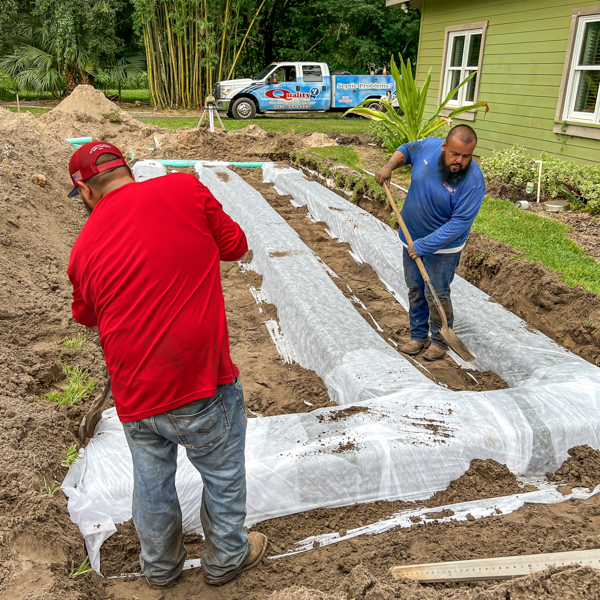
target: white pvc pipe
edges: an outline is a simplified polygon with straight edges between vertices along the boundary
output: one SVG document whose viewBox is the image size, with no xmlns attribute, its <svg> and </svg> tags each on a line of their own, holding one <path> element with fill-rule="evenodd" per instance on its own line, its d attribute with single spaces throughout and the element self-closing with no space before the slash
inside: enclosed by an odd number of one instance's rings
<svg viewBox="0 0 600 600">
<path fill-rule="evenodd" d="M 537 194 L 537 203 L 541 202 L 540 201 L 541 189 L 541 183 L 542 169 L 543 161 L 541 160 L 535 160 L 534 162 L 539 165 L 538 179 Z"/>
</svg>

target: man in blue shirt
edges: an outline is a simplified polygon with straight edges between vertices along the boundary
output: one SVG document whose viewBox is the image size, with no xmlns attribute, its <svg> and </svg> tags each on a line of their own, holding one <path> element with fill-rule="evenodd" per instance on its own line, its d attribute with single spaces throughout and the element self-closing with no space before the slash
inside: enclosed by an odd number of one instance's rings
<svg viewBox="0 0 600 600">
<path fill-rule="evenodd" d="M 409 245 L 400 230 L 399 237 L 405 248 L 403 257 L 405 277 L 409 292 L 410 341 L 398 349 L 404 353 L 414 355 L 427 348 L 423 356 L 427 360 L 437 360 L 444 357 L 448 346 L 440 333 L 441 318 L 427 291 L 414 259 L 419 255 L 445 310 L 449 327 L 453 325 L 453 314 L 450 296 L 450 287 L 472 224 L 481 206 L 485 193 L 485 182 L 480 168 L 472 159 L 477 142 L 476 132 L 467 125 L 459 125 L 451 129 L 445 141 L 437 138 L 429 138 L 405 144 L 396 150 L 386 165 L 377 171 L 375 177 L 379 185 L 390 181 L 393 170 L 403 165 L 412 165 L 411 185 L 401 213 L 414 242 Z M 431 346 L 427 342 L 431 324 Z"/>
</svg>

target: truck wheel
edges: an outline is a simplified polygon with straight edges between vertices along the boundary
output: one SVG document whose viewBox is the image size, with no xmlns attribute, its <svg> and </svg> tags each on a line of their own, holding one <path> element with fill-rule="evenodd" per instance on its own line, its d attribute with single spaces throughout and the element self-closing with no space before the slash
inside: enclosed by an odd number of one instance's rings
<svg viewBox="0 0 600 600">
<path fill-rule="evenodd" d="M 244 98 L 239 98 L 234 102 L 231 110 L 235 119 L 240 120 L 248 120 L 254 118 L 256 114 L 256 105 L 251 99 L 242 97 Z"/>
<path fill-rule="evenodd" d="M 383 111 L 383 107 L 381 103 L 376 101 L 374 101 L 369 104 L 365 105 L 365 109 L 366 108 L 376 111 Z"/>
</svg>

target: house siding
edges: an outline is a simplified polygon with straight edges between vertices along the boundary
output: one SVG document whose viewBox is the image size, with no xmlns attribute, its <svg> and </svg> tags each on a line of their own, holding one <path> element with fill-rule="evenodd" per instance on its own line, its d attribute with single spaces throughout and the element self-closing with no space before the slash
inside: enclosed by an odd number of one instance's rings
<svg viewBox="0 0 600 600">
<path fill-rule="evenodd" d="M 573 9 L 600 5 L 600 0 L 572 2 L 561 0 L 476 0 L 424 0 L 417 66 L 417 81 L 422 84 L 431 68 L 431 86 L 428 94 L 427 113 L 431 114 L 437 104 L 442 66 L 445 30 L 448 26 L 488 21 L 488 25 L 478 100 L 488 102 L 491 111 L 485 116 L 480 108 L 474 122 L 467 122 L 479 133 L 478 153 L 484 156 L 517 143 L 527 148 L 535 155 L 545 151 L 570 160 L 586 163 L 600 162 L 600 141 L 553 133 L 560 86 L 564 66 Z M 458 117 L 454 123 L 465 122 Z"/>
</svg>

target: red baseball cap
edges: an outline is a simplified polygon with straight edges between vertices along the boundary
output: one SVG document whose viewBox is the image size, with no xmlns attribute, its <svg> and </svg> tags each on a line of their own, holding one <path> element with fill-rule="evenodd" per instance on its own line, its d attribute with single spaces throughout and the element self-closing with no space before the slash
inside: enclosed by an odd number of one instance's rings
<svg viewBox="0 0 600 600">
<path fill-rule="evenodd" d="M 90 142 L 83 145 L 75 151 L 70 160 L 69 167 L 69 171 L 74 187 L 67 197 L 73 197 L 78 195 L 78 182 L 84 182 L 96 174 L 121 166 L 128 166 L 120 150 L 115 146 L 107 142 L 99 141 L 101 142 Z M 105 163 L 98 166 L 96 162 L 99 156 L 106 153 L 114 154 L 120 158 Z"/>
</svg>

